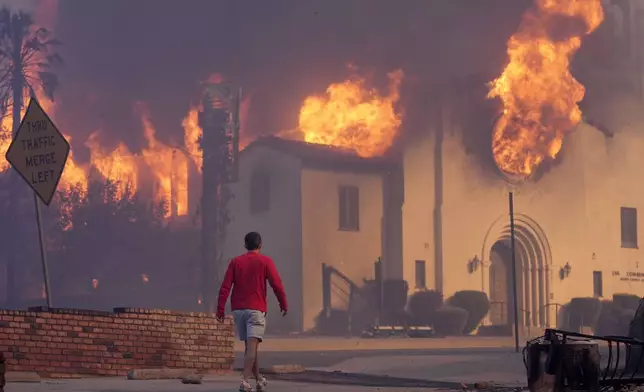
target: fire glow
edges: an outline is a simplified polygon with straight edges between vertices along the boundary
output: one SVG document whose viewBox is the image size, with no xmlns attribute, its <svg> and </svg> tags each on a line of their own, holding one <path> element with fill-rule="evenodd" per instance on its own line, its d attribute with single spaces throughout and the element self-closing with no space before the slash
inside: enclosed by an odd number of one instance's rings
<svg viewBox="0 0 644 392">
<path fill-rule="evenodd" d="M 503 110 L 494 127 L 492 145 L 495 162 L 503 172 L 524 177 L 529 176 L 545 159 L 554 159 L 561 150 L 565 134 L 581 122 L 582 114 L 578 104 L 585 96 L 585 88 L 570 73 L 570 61 L 581 46 L 583 36 L 592 33 L 602 22 L 604 18 L 601 0 L 536 0 L 536 5 L 524 14 L 519 29 L 508 41 L 508 51 L 509 62 L 501 75 L 492 82 L 488 98 L 499 98 L 502 103 Z M 583 29 L 578 28 L 563 38 L 553 39 L 549 33 L 557 23 L 567 23 L 583 22 Z"/>
<path fill-rule="evenodd" d="M 307 142 L 349 148 L 356 151 L 359 156 L 370 157 L 384 154 L 394 142 L 401 124 L 401 116 L 394 108 L 400 97 L 400 86 L 404 75 L 402 69 L 388 73 L 389 86 L 387 96 L 382 96 L 374 89 L 368 89 L 365 77 L 355 76 L 343 82 L 331 84 L 326 90 L 326 94 L 311 96 L 305 99 L 299 113 L 297 130 L 302 138 Z M 297 137 L 293 132 L 287 132 L 282 135 Z"/>
<path fill-rule="evenodd" d="M 132 153 L 124 143 L 120 142 L 115 149 L 108 151 L 101 147 L 99 131 L 92 132 L 84 145 L 90 150 L 90 162 L 84 165 L 76 162 L 71 150 L 58 189 L 64 192 L 72 188 L 80 190 L 82 194 L 87 191 L 90 171 L 95 170 L 100 176 L 116 185 L 117 189 L 115 197 L 118 199 L 135 194 L 141 185 L 139 172 L 142 164 L 151 170 L 156 184 L 154 198 L 157 202 L 163 200 L 177 208 L 174 213 L 178 216 L 186 215 L 188 210 L 188 197 L 187 193 L 188 179 L 188 154 L 183 147 L 173 148 L 159 141 L 156 137 L 156 131 L 144 103 L 135 105 L 135 111 L 141 120 L 144 135 L 147 145 L 139 154 Z M 12 116 L 4 116 L 0 123 L 0 174 L 10 168 L 4 156 L 11 142 Z M 38 93 L 40 103 L 50 116 L 54 117 L 55 105 Z M 165 216 L 170 216 L 173 212 L 169 208 Z M 26 100 L 23 109 L 23 116 L 28 101 Z M 71 137 L 65 135 L 69 142 Z"/>
</svg>

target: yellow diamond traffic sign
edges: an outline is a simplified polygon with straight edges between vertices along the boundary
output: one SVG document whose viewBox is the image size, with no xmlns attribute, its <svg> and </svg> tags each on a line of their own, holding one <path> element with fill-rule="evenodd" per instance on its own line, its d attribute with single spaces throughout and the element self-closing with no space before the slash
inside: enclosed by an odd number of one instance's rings
<svg viewBox="0 0 644 392">
<path fill-rule="evenodd" d="M 36 193 L 45 205 L 49 205 L 54 195 L 63 172 L 70 149 L 69 143 L 57 128 L 36 99 L 32 98 L 29 103 L 24 117 L 16 134 L 5 155 L 6 159 Z"/>
</svg>

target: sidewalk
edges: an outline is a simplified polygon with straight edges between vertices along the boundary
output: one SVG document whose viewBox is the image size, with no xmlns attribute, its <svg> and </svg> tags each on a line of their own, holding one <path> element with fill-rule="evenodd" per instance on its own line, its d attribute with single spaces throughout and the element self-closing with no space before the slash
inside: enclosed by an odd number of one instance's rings
<svg viewBox="0 0 644 392">
<path fill-rule="evenodd" d="M 206 392 L 226 392 L 237 391 L 239 384 L 239 376 L 207 376 L 200 385 L 184 385 L 178 380 L 149 380 L 145 381 L 127 380 L 123 378 L 96 378 L 65 380 L 44 380 L 39 383 L 8 383 L 5 387 L 6 392 L 51 392 L 55 391 L 66 392 Z M 369 387 L 314 384 L 277 381 L 270 381 L 268 391 L 291 392 L 353 392 L 372 391 L 376 388 Z M 405 388 L 378 388 L 378 392 L 393 392 L 416 391 L 421 389 Z M 425 387 L 422 391 L 429 391 Z"/>
<path fill-rule="evenodd" d="M 423 380 L 430 380 L 435 382 L 472 384 L 480 382 L 491 382 L 509 387 L 517 387 L 526 385 L 527 381 L 522 355 L 512 352 L 503 352 L 477 355 L 472 355 L 465 353 L 457 355 L 391 355 L 355 358 L 349 359 L 328 367 L 309 369 L 330 372 L 338 372 L 355 374 L 384 376 Z"/>
<path fill-rule="evenodd" d="M 457 349 L 470 348 L 474 349 L 491 348 L 509 348 L 514 347 L 514 341 L 512 337 L 475 337 L 419 338 L 352 338 L 330 337 L 269 337 L 261 344 L 261 351 L 333 351 L 352 350 L 356 351 L 363 350 L 417 350 L 440 349 Z M 244 343 L 236 341 L 235 351 L 244 352 Z M 525 344 L 523 338 L 520 343 Z"/>
</svg>

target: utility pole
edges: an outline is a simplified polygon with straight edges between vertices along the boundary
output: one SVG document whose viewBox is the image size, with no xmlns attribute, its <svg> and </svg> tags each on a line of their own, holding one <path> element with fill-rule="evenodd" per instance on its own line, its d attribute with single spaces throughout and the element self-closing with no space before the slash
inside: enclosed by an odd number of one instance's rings
<svg viewBox="0 0 644 392">
<path fill-rule="evenodd" d="M 203 155 L 202 180 L 203 184 L 201 206 L 202 243 L 201 294 L 204 311 L 211 312 L 215 311 L 216 291 L 220 280 L 219 273 L 222 255 L 222 240 L 225 236 L 227 213 L 225 184 L 237 181 L 237 159 L 239 148 L 239 106 L 241 94 L 241 90 L 235 93 L 231 85 L 218 83 L 206 85 L 206 90 L 202 101 L 203 111 L 199 113 L 199 124 L 202 130 L 201 146 Z"/>
</svg>

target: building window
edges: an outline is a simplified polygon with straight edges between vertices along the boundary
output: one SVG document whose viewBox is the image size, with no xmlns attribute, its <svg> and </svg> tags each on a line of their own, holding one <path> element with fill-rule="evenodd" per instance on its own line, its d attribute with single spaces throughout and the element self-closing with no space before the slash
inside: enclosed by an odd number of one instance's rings
<svg viewBox="0 0 644 392">
<path fill-rule="evenodd" d="M 339 186 L 339 229 L 349 231 L 359 231 L 359 188 L 355 186 Z"/>
<path fill-rule="evenodd" d="M 426 280 L 426 262 L 423 260 L 415 260 L 415 289 L 427 289 Z"/>
<path fill-rule="evenodd" d="M 621 207 L 621 248 L 638 248 L 637 222 L 637 212 L 636 208 L 625 207 Z"/>
<path fill-rule="evenodd" d="M 603 297 L 603 287 L 602 272 L 600 271 L 593 271 L 593 295 L 598 298 Z"/>
<path fill-rule="evenodd" d="M 251 175 L 250 192 L 250 213 L 253 214 L 264 212 L 270 210 L 270 177 L 268 173 L 261 171 L 256 171 Z"/>
</svg>

